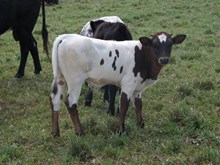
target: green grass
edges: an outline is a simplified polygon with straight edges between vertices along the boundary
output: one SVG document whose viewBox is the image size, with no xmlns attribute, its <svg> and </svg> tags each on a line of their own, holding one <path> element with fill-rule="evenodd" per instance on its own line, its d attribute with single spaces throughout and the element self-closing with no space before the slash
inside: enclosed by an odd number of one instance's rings
<svg viewBox="0 0 220 165">
<path fill-rule="evenodd" d="M 62 104 L 60 115 L 60 121 L 61 137 L 55 138 L 51 137 L 51 116 L 49 102 L 52 78 L 53 79 L 51 63 L 43 52 L 42 41 L 40 34 L 41 28 L 41 16 L 38 20 L 34 32 L 38 45 L 43 70 L 41 74 L 33 77 L 33 63 L 30 55 L 27 62 L 25 77 L 18 80 L 13 79 L 18 67 L 20 58 L 19 45 L 14 41 L 10 31 L 0 37 L 1 56 L 0 61 L 0 164 L 220 164 L 220 60 L 219 55 L 220 49 L 219 45 L 220 31 L 220 5 L 218 0 L 199 0 L 190 1 L 174 0 L 170 1 L 126 0 L 61 0 L 59 6 L 46 6 L 47 22 L 51 46 L 57 35 L 64 33 L 78 33 L 86 22 L 97 17 L 109 15 L 116 15 L 122 18 L 132 32 L 134 40 L 144 35 L 149 36 L 155 32 L 164 31 L 175 34 L 184 33 L 187 37 L 184 43 L 173 48 L 171 63 L 161 71 L 158 83 L 147 90 L 142 94 L 143 100 L 143 115 L 146 126 L 142 129 L 136 127 L 135 114 L 131 105 L 126 118 L 126 127 L 127 133 L 121 136 L 115 134 L 118 117 L 111 117 L 106 114 L 107 106 L 102 100 L 102 93 L 99 89 L 95 93 L 93 105 L 90 109 L 83 106 L 84 96 L 88 89 L 84 86 L 79 103 L 79 113 L 86 135 L 85 137 L 78 137 L 74 135 L 73 126 L 64 104 Z"/>
</svg>

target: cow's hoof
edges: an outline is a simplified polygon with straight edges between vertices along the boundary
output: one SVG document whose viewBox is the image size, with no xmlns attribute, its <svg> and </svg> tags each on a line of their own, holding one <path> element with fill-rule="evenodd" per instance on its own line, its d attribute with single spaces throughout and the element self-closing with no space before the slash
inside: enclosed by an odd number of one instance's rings
<svg viewBox="0 0 220 165">
<path fill-rule="evenodd" d="M 112 115 L 110 116 L 114 116 L 115 115 L 115 111 L 113 110 L 108 109 L 107 114 Z"/>
<path fill-rule="evenodd" d="M 143 121 L 139 123 L 136 125 L 141 128 L 144 128 L 144 121 Z"/>
<path fill-rule="evenodd" d="M 16 78 L 22 78 L 24 76 L 24 72 L 23 74 L 17 73 L 14 78 L 18 79 Z"/>
<path fill-rule="evenodd" d="M 39 70 L 35 70 L 34 73 L 35 74 L 37 75 L 40 74 L 41 70 L 40 68 Z"/>
</svg>

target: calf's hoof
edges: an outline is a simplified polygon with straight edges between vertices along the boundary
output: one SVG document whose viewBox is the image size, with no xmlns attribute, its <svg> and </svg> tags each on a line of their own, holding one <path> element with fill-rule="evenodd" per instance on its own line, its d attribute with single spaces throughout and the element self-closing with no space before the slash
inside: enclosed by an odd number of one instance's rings
<svg viewBox="0 0 220 165">
<path fill-rule="evenodd" d="M 83 130 L 80 131 L 75 133 L 77 136 L 84 136 L 85 134 Z"/>
<path fill-rule="evenodd" d="M 92 101 L 88 100 L 85 100 L 84 106 L 85 105 L 87 107 L 91 107 Z"/>
<path fill-rule="evenodd" d="M 54 130 L 51 134 L 54 136 L 52 137 L 60 137 L 60 133 L 58 132 L 54 132 Z"/>
<path fill-rule="evenodd" d="M 117 133 L 117 134 L 121 136 L 121 135 L 126 134 L 125 127 L 123 126 L 119 126 Z"/>
</svg>

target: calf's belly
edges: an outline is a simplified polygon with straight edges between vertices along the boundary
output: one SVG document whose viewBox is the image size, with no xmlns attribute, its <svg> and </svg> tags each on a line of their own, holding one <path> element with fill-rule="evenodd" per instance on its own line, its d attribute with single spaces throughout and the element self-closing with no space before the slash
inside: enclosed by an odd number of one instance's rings
<svg viewBox="0 0 220 165">
<path fill-rule="evenodd" d="M 114 76 L 116 77 L 114 77 L 111 75 L 106 74 L 105 76 L 98 76 L 98 73 L 97 76 L 91 76 L 86 79 L 86 81 L 91 87 L 95 87 L 99 88 L 105 85 L 109 85 L 109 84 L 118 86 L 119 88 L 120 86 L 121 78 L 119 77 Z"/>
</svg>

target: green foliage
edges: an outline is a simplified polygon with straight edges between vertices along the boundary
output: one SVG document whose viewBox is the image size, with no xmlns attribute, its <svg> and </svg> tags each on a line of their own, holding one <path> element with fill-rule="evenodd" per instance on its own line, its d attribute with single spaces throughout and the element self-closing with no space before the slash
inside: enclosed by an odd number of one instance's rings
<svg viewBox="0 0 220 165">
<path fill-rule="evenodd" d="M 71 156 L 78 158 L 81 161 L 85 161 L 83 162 L 87 161 L 92 158 L 92 154 L 91 151 L 92 153 L 90 146 L 92 145 L 89 145 L 87 140 L 86 140 L 81 137 L 82 138 L 78 137 L 74 137 L 76 138 L 71 138 L 71 143 L 70 152 Z"/>
<path fill-rule="evenodd" d="M 51 134 L 51 116 L 49 100 L 53 75 L 51 64 L 43 50 L 41 35 L 41 14 L 38 20 L 33 33 L 38 43 L 40 58 L 43 70 L 41 74 L 36 77 L 33 73 L 33 64 L 30 54 L 27 63 L 25 77 L 21 79 L 13 79 L 19 65 L 20 55 L 18 42 L 14 41 L 10 31 L 0 36 L 1 57 L 0 63 L 0 164 L 220 164 L 220 74 L 219 46 L 220 30 L 220 21 L 219 0 L 183 1 L 178 0 L 174 1 L 124 0 L 60 0 L 60 5 L 46 6 L 46 20 L 49 33 L 50 46 L 59 34 L 66 33 L 78 33 L 86 22 L 94 18 L 109 15 L 118 15 L 128 26 L 135 39 L 161 31 L 166 31 L 174 35 L 182 33 L 187 35 L 186 40 L 180 45 L 175 45 L 172 50 L 171 63 L 162 70 L 157 84 L 148 89 L 142 94 L 143 102 L 143 115 L 145 122 L 145 128 L 141 129 L 136 126 L 135 113 L 131 105 L 126 117 L 126 133 L 121 136 L 117 135 L 117 128 L 118 116 L 113 117 L 106 114 L 107 106 L 103 101 L 103 95 L 101 90 L 95 91 L 93 104 L 91 108 L 84 107 L 84 97 L 89 88 L 84 85 L 79 102 L 79 115 L 86 134 L 85 137 L 78 137 L 74 135 L 73 125 L 64 104 L 61 105 L 60 118 L 60 129 L 61 137 L 53 138 Z"/>
<path fill-rule="evenodd" d="M 5 144 L 1 146 L 0 155 L 1 155 L 0 157 L 0 161 L 3 162 L 20 162 L 19 158 L 22 156 L 22 148 L 18 148 L 20 147 L 15 144 L 9 145 L 10 144 Z"/>
</svg>

